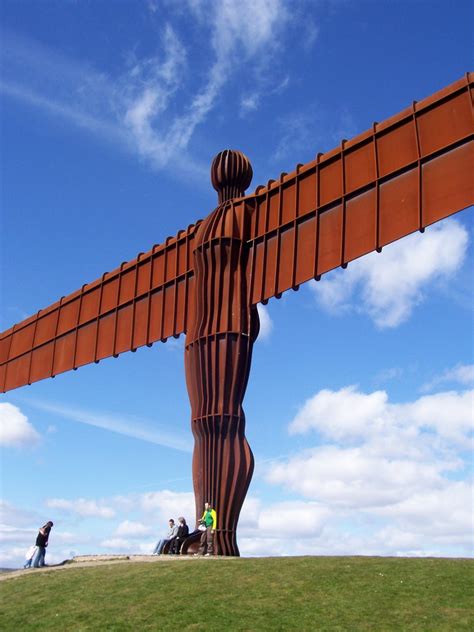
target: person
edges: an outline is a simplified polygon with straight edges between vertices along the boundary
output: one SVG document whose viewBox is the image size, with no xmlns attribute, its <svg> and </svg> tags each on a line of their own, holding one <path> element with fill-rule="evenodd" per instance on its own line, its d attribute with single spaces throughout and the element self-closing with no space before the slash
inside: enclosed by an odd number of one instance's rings
<svg viewBox="0 0 474 632">
<path fill-rule="evenodd" d="M 200 521 L 206 528 L 206 530 L 202 532 L 200 543 L 199 552 L 194 555 L 202 555 L 209 556 L 213 555 L 213 548 L 214 538 L 217 522 L 217 516 L 216 512 L 212 507 L 210 503 L 206 502 L 203 514 Z"/>
<path fill-rule="evenodd" d="M 51 529 L 54 526 L 52 521 L 48 521 L 44 526 L 40 528 L 36 540 L 36 548 L 37 548 L 33 564 L 33 567 L 37 568 L 40 567 L 45 566 L 45 560 L 46 548 L 48 545 L 49 537 Z"/>
<path fill-rule="evenodd" d="M 184 517 L 178 517 L 178 528 L 176 536 L 173 539 L 171 543 L 169 553 L 172 554 L 179 554 L 181 546 L 185 539 L 189 534 L 189 528 L 186 522 Z"/>
<path fill-rule="evenodd" d="M 162 554 L 164 548 L 167 542 L 173 539 L 177 534 L 178 529 L 178 525 L 175 525 L 174 519 L 169 519 L 169 530 L 165 538 L 161 539 L 157 544 L 152 554 L 153 555 L 158 555 Z"/>
<path fill-rule="evenodd" d="M 30 568 L 37 549 L 36 545 L 32 545 L 27 551 L 25 555 L 25 559 L 26 561 L 23 567 L 24 569 L 29 568 Z"/>
</svg>

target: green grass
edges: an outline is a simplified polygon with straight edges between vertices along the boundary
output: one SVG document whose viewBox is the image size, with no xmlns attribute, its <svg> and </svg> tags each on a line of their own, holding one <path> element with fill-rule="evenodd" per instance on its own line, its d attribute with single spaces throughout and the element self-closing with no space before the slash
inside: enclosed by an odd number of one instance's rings
<svg viewBox="0 0 474 632">
<path fill-rule="evenodd" d="M 255 630 L 332 630 L 394 630 L 401 632 L 408 630 L 474 630 L 473 608 L 474 564 L 473 560 L 342 557 L 302 557 L 228 560 L 201 560 L 107 565 L 37 574 L 33 571 L 17 579 L 11 579 L 0 583 L 2 599 L 0 621 L 1 629 L 11 631 L 36 630 L 99 631 L 184 630 L 200 631 Z"/>
</svg>

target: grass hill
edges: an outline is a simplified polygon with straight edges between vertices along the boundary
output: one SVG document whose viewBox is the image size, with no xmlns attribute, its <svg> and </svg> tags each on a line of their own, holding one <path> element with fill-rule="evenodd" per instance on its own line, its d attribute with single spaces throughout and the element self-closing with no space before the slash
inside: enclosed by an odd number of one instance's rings
<svg viewBox="0 0 474 632">
<path fill-rule="evenodd" d="M 0 586 L 2 598 L 0 629 L 9 631 L 40 630 L 57 631 L 187 630 L 208 632 L 233 630 L 250 631 L 306 630 L 395 631 L 420 630 L 439 631 L 474 630 L 474 561 L 458 559 L 337 557 L 292 557 L 288 558 L 226 559 L 222 558 L 164 561 L 160 563 L 105 563 L 95 566 L 44 572 L 28 571 L 20 577 L 4 579 Z"/>
</svg>

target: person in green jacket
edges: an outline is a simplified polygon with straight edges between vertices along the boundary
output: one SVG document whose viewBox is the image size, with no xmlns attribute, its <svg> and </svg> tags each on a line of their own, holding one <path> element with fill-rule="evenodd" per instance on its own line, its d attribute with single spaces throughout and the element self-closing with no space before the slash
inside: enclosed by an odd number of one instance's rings
<svg viewBox="0 0 474 632">
<path fill-rule="evenodd" d="M 200 545 L 198 555 L 202 555 L 209 556 L 213 555 L 214 534 L 217 526 L 217 517 L 216 512 L 212 507 L 210 503 L 206 501 L 204 511 L 200 521 L 201 524 L 205 525 L 206 529 L 202 533 L 200 541 Z"/>
</svg>

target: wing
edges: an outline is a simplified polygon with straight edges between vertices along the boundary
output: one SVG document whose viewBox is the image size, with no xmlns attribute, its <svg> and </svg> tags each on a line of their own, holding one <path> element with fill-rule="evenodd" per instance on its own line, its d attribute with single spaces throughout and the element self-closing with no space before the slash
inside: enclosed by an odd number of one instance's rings
<svg viewBox="0 0 474 632">
<path fill-rule="evenodd" d="M 253 207 L 248 274 L 252 304 L 265 301 L 291 288 L 297 289 L 301 283 L 334 269 L 400 238 L 474 204 L 474 177 L 473 74 L 468 73 L 466 77 L 381 123 L 375 123 L 371 129 L 305 165 L 301 165 L 291 174 L 282 174 L 278 182 L 270 181 L 266 187 L 258 187 L 253 195 L 244 200 Z"/>
<path fill-rule="evenodd" d="M 135 260 L 123 263 L 120 267 L 98 279 L 0 334 L 0 389 L 4 392 L 109 357 L 175 336 L 185 332 L 192 301 L 193 285 L 192 252 L 194 236 L 199 223 L 155 246 L 148 252 L 139 254 Z"/>
</svg>

